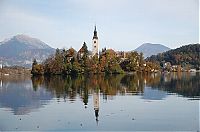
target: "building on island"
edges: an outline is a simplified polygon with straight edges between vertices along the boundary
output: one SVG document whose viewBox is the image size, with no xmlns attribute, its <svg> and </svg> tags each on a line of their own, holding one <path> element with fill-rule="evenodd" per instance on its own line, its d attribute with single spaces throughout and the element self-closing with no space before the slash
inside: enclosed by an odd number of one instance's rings
<svg viewBox="0 0 200 132">
<path fill-rule="evenodd" d="M 98 50 L 99 46 L 98 38 L 97 34 L 96 25 L 95 26 L 94 33 L 92 41 L 92 56 L 97 55 L 98 55 L 99 49 Z"/>
</svg>

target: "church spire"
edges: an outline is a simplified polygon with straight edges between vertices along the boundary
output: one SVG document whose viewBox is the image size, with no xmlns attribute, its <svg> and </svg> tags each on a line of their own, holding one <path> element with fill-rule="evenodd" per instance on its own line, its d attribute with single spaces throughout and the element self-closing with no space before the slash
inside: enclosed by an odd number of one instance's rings
<svg viewBox="0 0 200 132">
<path fill-rule="evenodd" d="M 95 26 L 93 39 L 98 39 L 97 35 L 96 24 Z"/>
<path fill-rule="evenodd" d="M 94 32 L 94 33 L 92 41 L 92 56 L 97 55 L 98 55 L 99 52 L 98 48 L 99 46 L 97 32 L 96 25 L 95 23 Z"/>
</svg>

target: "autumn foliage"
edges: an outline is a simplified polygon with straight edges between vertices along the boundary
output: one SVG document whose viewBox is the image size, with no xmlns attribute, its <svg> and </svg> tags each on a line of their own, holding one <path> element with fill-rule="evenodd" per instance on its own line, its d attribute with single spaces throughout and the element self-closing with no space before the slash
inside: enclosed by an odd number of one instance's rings
<svg viewBox="0 0 200 132">
<path fill-rule="evenodd" d="M 160 68 L 153 65 L 155 64 L 146 63 L 150 65 L 143 65 L 147 62 L 144 61 L 143 55 L 141 52 L 140 54 L 134 51 L 135 52 L 128 52 L 127 51 L 126 56 L 121 57 L 118 53 L 111 49 L 107 49 L 105 48 L 97 55 L 91 56 L 90 52 L 88 50 L 86 43 L 84 42 L 82 47 L 81 48 L 78 52 L 72 48 L 65 50 L 66 49 L 61 50 L 57 49 L 55 55 L 50 57 L 43 62 L 42 64 L 38 64 L 36 60 L 34 60 L 32 67 L 32 73 L 33 75 L 52 74 L 56 75 L 61 74 L 67 75 L 88 74 L 97 74 L 101 73 L 112 74 L 120 74 L 126 72 L 134 72 L 138 71 L 143 72 L 147 72 L 152 71 L 152 68 L 158 69 Z"/>
</svg>

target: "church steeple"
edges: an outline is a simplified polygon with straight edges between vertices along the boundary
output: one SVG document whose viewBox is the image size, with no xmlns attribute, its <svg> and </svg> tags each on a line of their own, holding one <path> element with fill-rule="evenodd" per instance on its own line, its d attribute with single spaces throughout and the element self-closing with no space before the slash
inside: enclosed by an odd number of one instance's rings
<svg viewBox="0 0 200 132">
<path fill-rule="evenodd" d="M 97 55 L 98 55 L 98 48 L 99 46 L 97 32 L 96 25 L 95 25 L 93 38 L 92 41 L 93 45 L 92 43 L 92 56 Z"/>
<path fill-rule="evenodd" d="M 96 24 L 95 26 L 93 39 L 98 39 L 97 35 Z"/>
</svg>

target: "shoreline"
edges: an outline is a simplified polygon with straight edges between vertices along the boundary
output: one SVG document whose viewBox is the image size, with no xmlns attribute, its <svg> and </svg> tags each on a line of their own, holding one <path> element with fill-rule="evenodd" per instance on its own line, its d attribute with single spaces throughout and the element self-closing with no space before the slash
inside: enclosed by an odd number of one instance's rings
<svg viewBox="0 0 200 132">
<path fill-rule="evenodd" d="M 40 75 L 45 76 L 62 75 L 67 75 L 71 76 L 84 75 L 121 75 L 123 74 L 128 75 L 139 74 L 137 73 L 144 74 L 154 74 L 158 73 L 162 74 L 177 73 L 200 73 L 200 70 L 195 70 L 197 71 L 179 71 L 181 72 L 175 71 L 148 71 L 150 72 L 144 71 L 138 71 L 126 72 L 126 71 L 122 73 L 107 73 L 103 72 L 99 73 L 80 73 L 72 75 L 73 74 L 42 74 Z M 0 70 L 0 76 L 13 76 L 17 75 L 24 76 L 40 76 L 35 74 L 35 75 L 31 73 L 31 69 L 29 68 L 19 67 L 15 68 L 17 67 L 6 67 L 1 69 Z"/>
</svg>

